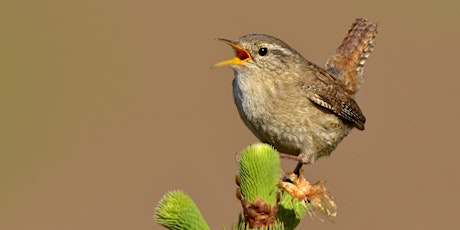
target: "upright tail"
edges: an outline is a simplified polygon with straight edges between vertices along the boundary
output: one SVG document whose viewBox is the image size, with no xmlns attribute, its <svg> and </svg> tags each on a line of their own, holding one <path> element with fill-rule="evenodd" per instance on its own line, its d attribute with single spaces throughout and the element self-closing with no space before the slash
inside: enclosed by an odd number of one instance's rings
<svg viewBox="0 0 460 230">
<path fill-rule="evenodd" d="M 326 70 L 336 75 L 342 82 L 347 93 L 354 98 L 359 91 L 363 82 L 363 68 L 366 60 L 372 51 L 374 46 L 374 40 L 377 33 L 377 24 L 370 22 L 363 18 L 357 18 L 349 30 L 335 54 L 331 56 L 325 64 Z"/>
</svg>

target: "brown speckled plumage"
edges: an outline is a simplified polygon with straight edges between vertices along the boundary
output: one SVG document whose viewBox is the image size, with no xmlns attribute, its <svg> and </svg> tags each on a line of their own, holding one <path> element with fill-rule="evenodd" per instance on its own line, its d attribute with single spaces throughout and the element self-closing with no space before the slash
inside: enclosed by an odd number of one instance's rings
<svg viewBox="0 0 460 230">
<path fill-rule="evenodd" d="M 374 47 L 374 41 L 377 31 L 377 24 L 368 21 L 362 18 L 358 18 L 352 25 L 344 39 L 334 55 L 330 57 L 325 66 L 328 71 L 336 75 L 344 84 L 344 89 L 350 96 L 354 97 L 361 87 L 363 83 L 363 69 L 366 59 L 368 58 Z"/>
<path fill-rule="evenodd" d="M 359 87 L 351 95 L 345 79 L 357 78 L 362 72 L 362 65 L 372 49 L 372 42 L 376 31 L 374 26 L 372 30 L 352 29 L 359 28 L 365 22 L 358 18 L 348 35 L 353 35 L 353 39 L 344 39 L 345 43 L 351 42 L 356 44 L 342 44 L 338 51 L 328 62 L 328 71 L 308 61 L 284 42 L 271 36 L 259 34 L 254 34 L 243 36 L 236 41 L 224 40 L 236 49 L 237 58 L 219 65 L 230 65 L 234 71 L 233 91 L 235 103 L 242 119 L 249 129 L 263 142 L 271 144 L 279 151 L 283 153 L 298 156 L 302 163 L 311 163 L 320 157 L 329 155 L 354 126 L 363 131 L 365 119 L 358 105 L 353 98 Z M 355 38 L 361 36 L 359 31 L 363 31 L 368 42 Z M 343 47 L 358 47 L 350 50 Z M 371 33 L 373 39 L 367 39 Z M 361 43 L 367 43 L 364 47 Z M 260 50 L 266 49 L 266 53 Z"/>
</svg>

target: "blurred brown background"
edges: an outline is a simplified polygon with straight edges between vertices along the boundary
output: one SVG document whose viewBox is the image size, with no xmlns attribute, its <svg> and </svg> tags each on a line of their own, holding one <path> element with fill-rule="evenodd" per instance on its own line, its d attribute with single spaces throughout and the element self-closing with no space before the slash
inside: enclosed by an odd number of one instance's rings
<svg viewBox="0 0 460 230">
<path fill-rule="evenodd" d="M 325 179 L 339 206 L 339 214 L 335 223 L 323 223 L 306 218 L 299 229 L 453 229 L 459 226 L 460 193 L 458 136 L 460 111 L 459 104 L 460 3 L 456 1 L 323 1 L 285 1 L 168 1 L 133 1 L 85 0 L 78 1 L 2 1 L 0 8 L 0 229 L 162 229 L 152 219 L 153 210 L 163 194 L 172 189 L 182 189 L 195 200 L 213 230 L 236 223 L 240 207 L 235 197 L 234 177 L 236 172 L 235 154 L 247 145 L 257 141 L 240 120 L 233 103 L 231 88 L 232 72 L 229 68 L 209 69 L 213 63 L 232 57 L 233 51 L 227 46 L 214 40 L 217 36 L 232 39 L 250 33 L 267 33 L 283 39 L 310 60 L 322 65 L 338 46 L 354 18 L 363 16 L 380 24 L 376 48 L 365 68 L 366 81 L 358 101 L 367 118 L 366 131 L 353 130 L 331 157 L 321 159 L 313 166 L 306 167 L 306 175 L 313 181 Z M 295 163 L 283 162 L 283 168 L 291 171 Z"/>
</svg>

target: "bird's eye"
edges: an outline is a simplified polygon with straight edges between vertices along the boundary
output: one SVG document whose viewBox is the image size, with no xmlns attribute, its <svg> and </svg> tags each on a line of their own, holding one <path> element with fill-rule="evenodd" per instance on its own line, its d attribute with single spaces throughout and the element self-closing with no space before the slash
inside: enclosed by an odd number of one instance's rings
<svg viewBox="0 0 460 230">
<path fill-rule="evenodd" d="M 264 47 L 260 48 L 258 52 L 260 56 L 264 56 L 268 53 L 268 49 Z"/>
</svg>

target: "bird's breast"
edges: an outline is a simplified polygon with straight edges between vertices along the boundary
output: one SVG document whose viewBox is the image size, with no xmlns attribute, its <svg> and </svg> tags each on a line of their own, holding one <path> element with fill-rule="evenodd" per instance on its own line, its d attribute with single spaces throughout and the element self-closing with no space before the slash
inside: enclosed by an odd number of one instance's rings
<svg viewBox="0 0 460 230">
<path fill-rule="evenodd" d="M 303 114 L 308 107 L 308 100 L 297 92 L 291 92 L 292 87 L 286 87 L 285 82 L 277 82 L 267 77 L 258 79 L 244 75 L 240 73 L 236 73 L 233 83 L 233 91 L 235 103 L 238 109 L 241 118 L 248 128 L 254 133 L 257 138 L 263 142 L 270 143 L 281 152 L 290 153 L 298 153 L 305 141 L 308 117 Z"/>
<path fill-rule="evenodd" d="M 328 155 L 336 146 L 348 133 L 350 129 L 342 120 L 333 114 L 328 112 L 312 103 L 306 96 L 303 90 L 293 85 L 287 85 L 288 81 L 277 82 L 274 80 L 266 77 L 262 78 L 251 77 L 235 71 L 235 77 L 233 83 L 233 91 L 235 103 L 241 118 L 245 124 L 254 134 L 261 141 L 272 145 L 279 151 L 289 154 L 296 155 L 302 152 L 309 152 L 313 155 Z"/>
</svg>

